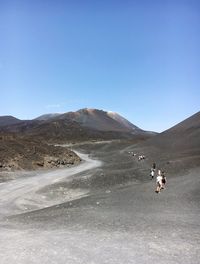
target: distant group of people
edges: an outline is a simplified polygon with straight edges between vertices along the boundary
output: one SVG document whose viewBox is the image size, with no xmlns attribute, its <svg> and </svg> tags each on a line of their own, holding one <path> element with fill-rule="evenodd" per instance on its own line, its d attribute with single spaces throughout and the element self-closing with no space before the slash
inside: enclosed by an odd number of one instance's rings
<svg viewBox="0 0 200 264">
<path fill-rule="evenodd" d="M 139 155 L 138 157 L 138 161 L 144 160 L 146 157 L 143 155 Z"/>
<path fill-rule="evenodd" d="M 132 151 L 129 151 L 128 153 L 135 157 L 136 156 L 138 155 Z"/>
<path fill-rule="evenodd" d="M 138 161 L 139 161 L 143 160 L 147 157 L 143 155 L 138 155 Z M 127 152 L 129 153 L 133 156 L 136 157 L 137 155 L 137 154 L 131 151 Z"/>
<path fill-rule="evenodd" d="M 156 167 L 156 163 L 154 162 L 151 167 L 150 172 L 150 176 L 152 181 L 153 180 L 155 176 L 155 175 L 157 171 L 156 180 L 156 188 L 155 192 L 158 193 L 160 193 L 162 189 L 165 189 L 165 186 L 167 181 L 166 177 L 165 172 L 164 170 L 158 169 Z M 143 155 L 139 155 L 131 151 L 127 152 L 133 156 L 138 158 L 138 161 L 144 160 L 147 157 Z"/>
<path fill-rule="evenodd" d="M 164 189 L 167 181 L 166 178 L 165 171 L 158 169 L 157 171 L 156 182 L 156 189 L 155 191 L 156 193 L 160 193 L 161 190 Z M 152 179 L 153 179 L 155 175 L 156 169 L 156 163 L 153 163 L 152 166 L 150 173 L 151 180 Z"/>
</svg>

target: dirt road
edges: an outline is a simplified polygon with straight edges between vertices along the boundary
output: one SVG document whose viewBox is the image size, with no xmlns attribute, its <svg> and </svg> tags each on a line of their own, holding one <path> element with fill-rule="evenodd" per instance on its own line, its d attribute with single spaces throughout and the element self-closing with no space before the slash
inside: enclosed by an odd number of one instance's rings
<svg viewBox="0 0 200 264">
<path fill-rule="evenodd" d="M 38 193 L 40 189 L 60 181 L 63 179 L 68 179 L 78 173 L 93 169 L 101 165 L 101 162 L 90 158 L 85 154 L 77 152 L 79 156 L 84 162 L 78 166 L 73 167 L 71 168 L 54 170 L 46 172 L 42 172 L 34 173 L 34 176 L 29 176 L 23 177 L 23 172 L 21 177 L 15 179 L 11 181 L 0 183 L 0 216 L 3 217 L 19 213 L 30 211 L 47 207 L 58 203 L 62 201 L 47 200 L 45 196 Z M 65 196 L 65 201 L 68 201 L 67 196 Z"/>
</svg>

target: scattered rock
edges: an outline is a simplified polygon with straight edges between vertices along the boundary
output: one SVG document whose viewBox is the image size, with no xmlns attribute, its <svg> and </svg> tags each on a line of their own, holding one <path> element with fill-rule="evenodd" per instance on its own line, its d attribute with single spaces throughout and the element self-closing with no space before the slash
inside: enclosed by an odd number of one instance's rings
<svg viewBox="0 0 200 264">
<path fill-rule="evenodd" d="M 44 165 L 44 162 L 43 161 L 40 161 L 36 162 L 37 165 L 41 167 L 45 166 Z"/>
<path fill-rule="evenodd" d="M 0 170 L 4 171 L 9 170 L 13 170 L 24 169 L 29 170 L 38 169 L 38 167 L 43 168 L 50 168 L 68 166 L 79 164 L 81 160 L 74 152 L 66 148 L 46 144 L 38 140 L 35 140 L 31 138 L 23 138 L 18 136 L 14 136 L 10 137 L 6 136 L 4 137 L 0 135 L 0 147 L 1 145 L 0 152 Z"/>
</svg>

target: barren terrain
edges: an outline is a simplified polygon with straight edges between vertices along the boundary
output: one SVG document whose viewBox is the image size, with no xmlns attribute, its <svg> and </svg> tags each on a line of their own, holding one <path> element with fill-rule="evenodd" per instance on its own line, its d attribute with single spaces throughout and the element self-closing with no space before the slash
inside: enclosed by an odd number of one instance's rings
<svg viewBox="0 0 200 264">
<path fill-rule="evenodd" d="M 172 163 L 168 163 L 168 158 L 159 160 L 159 156 L 153 156 L 159 167 L 166 164 L 167 181 L 167 188 L 159 194 L 155 194 L 155 181 L 150 180 L 149 171 L 152 160 L 150 155 L 129 142 L 119 141 L 93 143 L 74 145 L 75 150 L 83 154 L 82 159 L 86 161 L 74 168 L 55 170 L 51 172 L 37 173 L 29 177 L 19 177 L 12 181 L 0 183 L 1 209 L 1 226 L 0 255 L 2 264 L 13 263 L 57 263 L 61 264 L 68 263 L 93 263 L 97 264 L 108 263 L 150 263 L 173 264 L 178 263 L 195 264 L 199 263 L 200 256 L 199 249 L 200 238 L 199 209 L 200 170 L 197 164 L 179 171 L 173 171 Z M 137 150 L 137 154 L 146 154 L 146 159 L 140 162 L 128 152 Z M 181 164 L 180 157 L 174 163 Z"/>
<path fill-rule="evenodd" d="M 6 175 L 9 175 L 8 171 L 25 170 L 30 170 L 46 168 L 56 168 L 60 167 L 69 166 L 80 163 L 80 158 L 72 151 L 66 148 L 64 148 L 47 144 L 40 140 L 34 138 L 24 138 L 18 135 L 2 133 L 0 135 L 0 182 L 1 182 L 7 179 Z"/>
</svg>

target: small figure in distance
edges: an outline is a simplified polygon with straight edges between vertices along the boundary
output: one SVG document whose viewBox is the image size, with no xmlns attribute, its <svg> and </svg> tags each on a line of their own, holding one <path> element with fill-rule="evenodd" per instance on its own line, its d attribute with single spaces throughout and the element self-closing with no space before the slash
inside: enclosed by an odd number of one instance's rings
<svg viewBox="0 0 200 264">
<path fill-rule="evenodd" d="M 155 161 L 152 165 L 152 170 L 153 168 L 155 172 L 156 168 L 156 164 Z"/>
<path fill-rule="evenodd" d="M 162 184 L 161 189 L 164 189 L 165 187 L 166 182 L 167 182 L 165 174 L 165 171 L 163 171 L 161 172 L 162 180 Z"/>
<path fill-rule="evenodd" d="M 155 174 L 155 171 L 152 167 L 150 173 L 151 181 L 153 179 Z"/>
<path fill-rule="evenodd" d="M 156 191 L 154 192 L 159 193 L 160 193 L 162 185 L 162 181 L 161 170 L 158 170 L 158 173 L 156 179 Z"/>
<path fill-rule="evenodd" d="M 138 157 L 138 161 L 144 160 L 146 157 L 143 155 L 139 155 Z"/>
<path fill-rule="evenodd" d="M 153 179 L 155 174 L 156 169 L 156 165 L 155 161 L 152 165 L 150 173 L 151 179 Z"/>
</svg>

